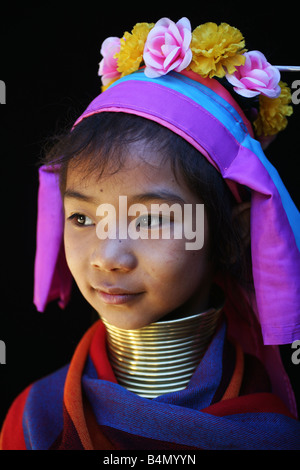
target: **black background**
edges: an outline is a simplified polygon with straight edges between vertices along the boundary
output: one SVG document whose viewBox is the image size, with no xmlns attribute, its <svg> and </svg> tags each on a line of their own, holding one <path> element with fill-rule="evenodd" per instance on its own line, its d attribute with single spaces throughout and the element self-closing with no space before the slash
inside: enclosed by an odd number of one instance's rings
<svg viewBox="0 0 300 470">
<path fill-rule="evenodd" d="M 209 6 L 193 1 L 191 6 L 169 6 L 163 2 L 159 8 L 151 3 L 106 2 L 102 4 L 93 1 L 56 5 L 52 3 L 36 7 L 27 4 L 10 7 L 1 6 L 0 77 L 6 84 L 6 104 L 0 107 L 0 132 L 1 204 L 0 208 L 1 250 L 0 264 L 1 276 L 0 339 L 6 343 L 6 365 L 0 365 L 0 426 L 9 406 L 16 395 L 33 381 L 55 370 L 69 360 L 78 341 L 91 322 L 91 312 L 75 288 L 71 303 L 63 312 L 55 303 L 49 305 L 45 313 L 38 313 L 32 303 L 36 221 L 37 163 L 43 152 L 43 147 L 48 138 L 78 116 L 100 91 L 100 79 L 97 75 L 101 44 L 107 36 L 121 36 L 139 21 L 154 22 L 165 16 L 177 21 L 184 15 L 190 19 L 193 28 L 207 21 L 226 22 L 240 29 L 246 40 L 246 48 L 261 50 L 274 65 L 285 64 L 300 65 L 299 38 L 299 10 L 294 4 L 241 2 L 237 3 L 208 2 Z M 268 157 L 278 170 L 295 202 L 299 206 L 299 176 L 300 148 L 299 139 L 300 105 L 294 107 L 294 112 L 287 130 L 280 134 L 267 151 Z M 281 348 L 283 359 L 294 385 L 299 405 L 299 379 L 300 365 L 293 365 L 291 361 L 292 348 L 287 345 Z M 300 73 L 282 74 L 282 79 L 291 86 L 293 81 L 300 78 Z"/>
</svg>

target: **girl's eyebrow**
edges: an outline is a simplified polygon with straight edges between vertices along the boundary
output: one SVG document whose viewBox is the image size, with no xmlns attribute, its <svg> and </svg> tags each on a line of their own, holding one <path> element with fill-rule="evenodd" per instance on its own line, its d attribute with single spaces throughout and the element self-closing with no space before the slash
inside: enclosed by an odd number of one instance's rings
<svg viewBox="0 0 300 470">
<path fill-rule="evenodd" d="M 87 195 L 71 189 L 67 189 L 64 193 L 63 198 L 71 198 L 76 199 L 87 202 L 97 204 L 96 199 L 91 196 Z"/>
<path fill-rule="evenodd" d="M 138 194 L 129 197 L 129 203 L 144 203 L 152 201 L 162 201 L 172 203 L 177 203 L 184 204 L 186 203 L 183 198 L 176 194 L 166 190 L 160 190 L 156 192 L 150 192 Z M 64 193 L 64 198 L 71 198 L 80 200 L 86 202 L 96 204 L 100 203 L 96 199 L 91 196 L 82 193 L 71 189 L 67 189 Z"/>
<path fill-rule="evenodd" d="M 177 203 L 184 204 L 186 203 L 183 198 L 179 196 L 179 195 L 167 190 L 160 190 L 157 192 L 151 192 L 139 194 L 135 195 L 130 198 L 130 201 L 142 203 L 156 200 L 161 201 Z"/>
</svg>

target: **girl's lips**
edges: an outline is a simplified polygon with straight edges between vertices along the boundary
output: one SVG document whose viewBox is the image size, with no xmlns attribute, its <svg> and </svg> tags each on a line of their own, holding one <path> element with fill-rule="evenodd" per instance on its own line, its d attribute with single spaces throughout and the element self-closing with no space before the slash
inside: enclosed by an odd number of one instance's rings
<svg viewBox="0 0 300 470">
<path fill-rule="evenodd" d="M 117 305 L 124 304 L 130 302 L 135 299 L 143 293 L 109 293 L 96 289 L 97 292 L 103 302 L 107 304 L 112 304 Z"/>
</svg>

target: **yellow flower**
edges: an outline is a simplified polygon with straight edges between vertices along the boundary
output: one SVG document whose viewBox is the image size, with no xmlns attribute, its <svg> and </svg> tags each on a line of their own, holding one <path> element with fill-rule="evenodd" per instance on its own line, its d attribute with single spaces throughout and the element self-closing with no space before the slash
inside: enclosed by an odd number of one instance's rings
<svg viewBox="0 0 300 470">
<path fill-rule="evenodd" d="M 278 98 L 269 98 L 263 95 L 259 95 L 259 113 L 257 118 L 254 123 L 255 130 L 257 135 L 274 135 L 286 128 L 288 122 L 287 117 L 293 113 L 293 108 L 289 104 L 291 101 L 291 91 L 285 82 L 279 82 L 281 89 L 281 93 Z"/>
<path fill-rule="evenodd" d="M 226 23 L 221 23 L 218 27 L 216 23 L 209 22 L 196 27 L 192 34 L 191 48 L 193 55 L 193 59 L 190 65 L 190 69 L 204 77 L 211 77 L 216 76 L 221 78 L 227 73 L 231 74 L 235 72 L 237 66 L 245 64 L 245 58 L 243 54 L 246 50 L 243 36 L 237 28 L 231 26 Z"/>
<path fill-rule="evenodd" d="M 151 23 L 152 24 L 144 23 L 137 23 L 134 27 L 131 33 L 125 32 L 123 37 L 121 40 L 121 44 L 120 51 L 114 56 L 118 61 L 118 65 L 117 69 L 121 74 L 123 76 L 130 74 L 138 70 L 143 59 L 143 55 L 144 47 L 148 34 L 155 24 Z"/>
</svg>

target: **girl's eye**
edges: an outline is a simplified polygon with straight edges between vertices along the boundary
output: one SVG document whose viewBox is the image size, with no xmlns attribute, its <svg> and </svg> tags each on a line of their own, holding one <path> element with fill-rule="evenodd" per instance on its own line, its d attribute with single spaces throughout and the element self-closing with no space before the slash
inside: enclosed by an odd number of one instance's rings
<svg viewBox="0 0 300 470">
<path fill-rule="evenodd" d="M 138 217 L 136 223 L 136 227 L 144 228 L 147 229 L 158 228 L 160 227 L 167 222 L 170 223 L 170 219 L 165 217 L 163 217 L 160 215 L 154 215 L 148 214 L 150 215 L 145 215 Z"/>
<path fill-rule="evenodd" d="M 83 227 L 90 226 L 94 225 L 94 222 L 87 216 L 83 214 L 77 213 L 76 213 L 72 215 L 67 219 L 72 220 L 75 225 Z"/>
</svg>

